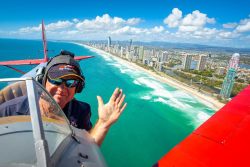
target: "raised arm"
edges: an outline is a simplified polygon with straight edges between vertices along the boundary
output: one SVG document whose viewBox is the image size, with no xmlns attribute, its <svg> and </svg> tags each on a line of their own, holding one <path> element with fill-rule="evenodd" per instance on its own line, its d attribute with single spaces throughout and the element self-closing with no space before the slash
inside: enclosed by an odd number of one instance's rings
<svg viewBox="0 0 250 167">
<path fill-rule="evenodd" d="M 108 131 L 112 124 L 116 122 L 125 108 L 127 104 L 128 103 L 123 104 L 125 97 L 123 94 L 122 90 L 118 88 L 116 88 L 113 93 L 108 103 L 104 104 L 102 98 L 99 96 L 97 96 L 98 104 L 98 111 L 99 119 L 98 119 L 96 124 L 95 124 L 94 128 L 91 129 L 90 134 L 94 139 L 96 143 L 100 146 L 102 143 Z"/>
</svg>

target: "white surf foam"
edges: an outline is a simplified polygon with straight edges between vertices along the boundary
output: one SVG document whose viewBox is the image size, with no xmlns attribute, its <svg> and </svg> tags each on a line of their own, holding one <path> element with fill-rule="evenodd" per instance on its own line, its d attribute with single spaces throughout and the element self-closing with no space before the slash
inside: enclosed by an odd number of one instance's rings
<svg viewBox="0 0 250 167">
<path fill-rule="evenodd" d="M 204 112 L 204 108 L 202 109 L 193 108 L 195 109 L 191 111 L 190 111 L 187 113 L 186 113 L 188 117 L 190 117 L 192 121 L 189 123 L 195 127 L 199 126 L 200 125 L 204 122 L 211 117 L 212 114 L 208 113 L 205 110 Z"/>
<path fill-rule="evenodd" d="M 184 92 L 180 90 L 167 90 L 167 87 L 162 84 L 161 82 L 157 81 L 152 77 L 143 71 L 136 69 L 132 66 L 130 64 L 126 63 L 122 60 L 111 55 L 110 54 L 100 50 L 91 48 L 92 47 L 84 46 L 103 57 L 105 61 L 107 61 L 109 65 L 119 69 L 121 73 L 126 74 L 133 79 L 133 84 L 144 86 L 149 88 L 153 90 L 149 91 L 148 90 L 143 93 L 138 94 L 139 98 L 144 100 L 148 100 L 152 102 L 160 103 L 176 108 L 192 120 L 191 122 L 195 127 L 203 122 L 208 119 L 211 115 L 205 111 L 207 109 L 205 108 L 199 108 L 189 105 L 190 103 L 194 104 L 199 102 L 195 99 L 195 98 Z"/>
<path fill-rule="evenodd" d="M 152 96 L 154 98 L 152 98 L 154 102 L 160 102 L 171 106 L 176 108 L 189 109 L 193 107 L 189 105 L 182 102 L 175 97 L 172 91 L 171 92 L 166 89 L 162 84 L 156 81 L 152 80 L 152 78 L 140 77 L 136 79 L 133 82 L 137 84 L 145 86 L 152 89 L 153 90 L 148 93 L 148 96 Z"/>
<path fill-rule="evenodd" d="M 141 85 L 141 83 L 140 83 L 136 80 L 134 80 L 133 83 L 137 85 Z"/>
<path fill-rule="evenodd" d="M 208 113 L 203 112 L 199 112 L 197 115 L 197 118 L 203 122 L 207 120 L 209 118 L 210 118 L 211 115 L 206 114 Z"/>
<path fill-rule="evenodd" d="M 150 100 L 151 98 L 152 97 L 145 95 L 147 96 L 142 96 L 139 98 L 146 100 Z"/>
</svg>

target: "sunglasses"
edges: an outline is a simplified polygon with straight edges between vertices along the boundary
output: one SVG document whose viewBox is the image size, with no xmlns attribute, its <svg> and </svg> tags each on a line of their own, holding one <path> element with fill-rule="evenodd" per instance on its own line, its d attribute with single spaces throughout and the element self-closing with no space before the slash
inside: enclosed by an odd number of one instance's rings
<svg viewBox="0 0 250 167">
<path fill-rule="evenodd" d="M 65 83 L 66 87 L 71 88 L 76 87 L 78 85 L 79 81 L 80 80 L 70 79 L 55 79 L 57 80 L 50 79 L 48 76 L 48 80 L 51 84 L 59 86 L 60 85 L 63 83 Z"/>
</svg>

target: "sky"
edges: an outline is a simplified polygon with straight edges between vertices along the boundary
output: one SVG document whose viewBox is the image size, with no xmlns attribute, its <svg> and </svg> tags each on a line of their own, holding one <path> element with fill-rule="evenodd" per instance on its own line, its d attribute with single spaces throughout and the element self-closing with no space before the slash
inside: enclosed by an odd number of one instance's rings
<svg viewBox="0 0 250 167">
<path fill-rule="evenodd" d="M 45 23 L 47 39 L 50 40 L 105 40 L 110 36 L 112 40 L 128 40 L 148 42 L 153 41 L 160 41 L 176 43 L 189 43 L 202 44 L 214 46 L 221 46 L 243 48 L 250 48 L 250 0 L 122 0 L 47 0 L 20 0 L 12 0 L 4 1 L 2 0 L 0 14 L 0 38 L 35 39 L 41 39 L 41 22 L 43 18 Z"/>
</svg>

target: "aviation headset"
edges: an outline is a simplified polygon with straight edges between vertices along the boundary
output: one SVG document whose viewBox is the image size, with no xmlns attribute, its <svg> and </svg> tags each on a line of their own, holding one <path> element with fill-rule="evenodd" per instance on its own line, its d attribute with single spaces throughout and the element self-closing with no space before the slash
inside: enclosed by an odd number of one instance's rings
<svg viewBox="0 0 250 167">
<path fill-rule="evenodd" d="M 48 71 L 52 66 L 59 64 L 68 64 L 77 67 L 77 69 L 80 74 L 79 74 L 83 79 L 82 81 L 81 79 L 76 87 L 76 93 L 79 93 L 84 89 L 85 85 L 85 78 L 81 70 L 79 63 L 75 60 L 74 59 L 74 53 L 68 51 L 62 50 L 59 55 L 57 55 L 49 60 L 47 63 L 46 67 L 42 67 L 42 69 L 38 69 L 37 71 L 36 80 L 44 86 L 45 86 L 46 81 L 47 77 Z"/>
</svg>

